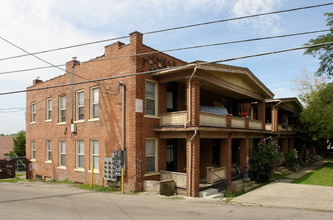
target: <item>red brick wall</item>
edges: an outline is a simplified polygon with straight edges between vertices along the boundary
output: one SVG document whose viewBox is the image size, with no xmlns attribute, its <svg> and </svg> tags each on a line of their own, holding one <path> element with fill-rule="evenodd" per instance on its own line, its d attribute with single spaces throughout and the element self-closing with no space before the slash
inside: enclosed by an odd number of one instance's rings
<svg viewBox="0 0 333 220">
<path fill-rule="evenodd" d="M 70 133 L 70 120 L 71 86 L 62 87 L 27 93 L 27 122 L 26 126 L 27 134 L 27 159 L 31 157 L 30 144 L 33 139 L 36 143 L 36 162 L 32 162 L 32 169 L 28 176 L 32 178 L 37 174 L 61 180 L 67 179 L 79 182 L 89 183 L 91 173 L 88 172 L 90 165 L 89 148 L 91 139 L 99 139 L 100 174 L 94 174 L 94 184 L 105 185 L 103 175 L 103 157 L 110 157 L 113 152 L 121 149 L 121 138 L 122 122 L 121 118 L 122 98 L 121 93 L 116 96 L 110 94 L 110 90 L 116 89 L 120 81 L 124 82 L 126 86 L 125 115 L 125 143 L 127 167 L 125 182 L 125 190 L 141 190 L 145 172 L 145 138 L 159 138 L 153 128 L 159 125 L 159 118 L 145 118 L 143 113 L 135 113 L 135 99 L 142 99 L 145 107 L 145 79 L 156 80 L 150 74 L 142 75 L 82 84 L 74 86 L 74 91 L 84 90 L 85 100 L 84 113 L 85 121 L 77 124 L 77 133 Z M 148 70 L 153 67 L 157 69 L 184 64 L 184 62 L 163 53 L 149 55 L 128 57 L 117 59 L 105 59 L 108 58 L 153 51 L 155 50 L 142 44 L 142 35 L 138 33 L 132 33 L 129 45 L 118 42 L 105 47 L 105 54 L 93 60 L 101 60 L 97 62 L 87 62 L 79 64 L 78 62 L 69 62 L 66 67 L 68 73 L 28 88 L 39 88 L 56 85 L 70 83 L 73 63 L 75 63 L 74 72 L 74 83 L 94 79 L 125 75 Z M 89 121 L 90 109 L 90 88 L 94 86 L 99 86 L 99 101 L 100 121 Z M 75 171 L 76 163 L 76 140 L 84 140 L 85 148 L 85 172 Z M 61 94 L 66 94 L 66 124 L 58 126 L 58 99 Z M 66 169 L 58 169 L 59 159 L 59 140 L 66 140 Z M 161 84 L 158 91 L 159 112 L 166 112 L 166 86 Z M 158 170 L 165 169 L 165 144 L 163 140 L 158 140 L 159 163 Z M 45 140 L 52 140 L 53 164 L 45 164 L 46 151 L 45 146 Z M 52 122 L 45 122 L 46 103 L 46 98 L 52 98 Z M 37 102 L 36 123 L 30 124 L 31 102 Z M 146 178 L 158 179 L 159 175 Z M 74 92 L 74 103 L 77 101 Z M 74 121 L 76 111 L 74 108 Z"/>
<path fill-rule="evenodd" d="M 261 120 L 262 122 L 262 129 L 265 129 L 266 112 L 265 102 L 263 101 L 259 101 L 258 104 L 258 120 Z"/>
<path fill-rule="evenodd" d="M 187 135 L 187 173 L 187 188 L 186 186 L 187 194 L 188 196 L 197 197 L 199 196 L 199 192 L 200 166 L 200 137 L 199 133 L 193 138 L 191 143 L 189 142 L 190 140 L 193 136 L 193 132 L 189 132 Z"/>
<path fill-rule="evenodd" d="M 230 186 L 231 182 L 231 143 L 232 139 L 231 138 L 231 134 L 229 134 L 227 139 L 221 139 L 220 159 L 220 161 L 221 166 L 226 166 L 227 170 L 227 174 L 228 186 Z"/>
</svg>

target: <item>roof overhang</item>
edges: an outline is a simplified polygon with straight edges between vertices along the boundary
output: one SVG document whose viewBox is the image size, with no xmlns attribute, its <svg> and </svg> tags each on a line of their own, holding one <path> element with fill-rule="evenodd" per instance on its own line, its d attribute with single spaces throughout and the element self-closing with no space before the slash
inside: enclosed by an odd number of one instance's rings
<svg viewBox="0 0 333 220">
<path fill-rule="evenodd" d="M 290 112 L 295 113 L 300 112 L 303 108 L 302 104 L 299 101 L 296 97 L 291 97 L 287 98 L 280 98 L 270 99 L 266 100 L 266 104 L 278 105 L 281 108 Z"/>
<path fill-rule="evenodd" d="M 152 75 L 159 78 L 159 82 L 164 83 L 178 81 L 182 81 L 186 82 L 186 79 L 191 76 L 196 66 L 195 76 L 201 78 L 201 88 L 210 91 L 214 90 L 216 92 L 222 93 L 238 99 L 259 100 L 263 100 L 269 98 L 273 98 L 274 94 L 247 68 L 233 66 L 221 64 L 200 62 L 198 63 L 193 63 L 182 66 L 176 67 L 166 70 L 162 70 Z"/>
</svg>

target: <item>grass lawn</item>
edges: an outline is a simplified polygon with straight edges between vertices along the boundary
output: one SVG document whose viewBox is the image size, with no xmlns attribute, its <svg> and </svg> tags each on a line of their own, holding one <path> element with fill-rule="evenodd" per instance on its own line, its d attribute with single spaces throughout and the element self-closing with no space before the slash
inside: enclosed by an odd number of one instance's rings
<svg viewBox="0 0 333 220">
<path fill-rule="evenodd" d="M 313 171 L 305 175 L 300 178 L 293 181 L 292 183 L 304 184 L 313 185 L 329 186 L 333 186 L 333 160 L 326 163 L 320 167 Z"/>
</svg>

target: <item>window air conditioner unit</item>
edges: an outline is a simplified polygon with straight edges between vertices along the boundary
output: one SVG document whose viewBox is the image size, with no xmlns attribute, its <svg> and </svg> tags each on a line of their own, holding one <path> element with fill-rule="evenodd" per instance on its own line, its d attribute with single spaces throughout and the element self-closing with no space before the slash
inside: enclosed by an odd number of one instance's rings
<svg viewBox="0 0 333 220">
<path fill-rule="evenodd" d="M 76 133 L 77 131 L 77 125 L 75 124 L 71 124 L 71 131 L 72 133 Z"/>
</svg>

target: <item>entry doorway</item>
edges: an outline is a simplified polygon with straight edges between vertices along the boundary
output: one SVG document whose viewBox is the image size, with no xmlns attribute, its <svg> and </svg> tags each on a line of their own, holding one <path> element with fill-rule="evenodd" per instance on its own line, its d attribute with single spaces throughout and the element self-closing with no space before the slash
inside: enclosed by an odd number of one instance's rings
<svg viewBox="0 0 333 220">
<path fill-rule="evenodd" d="M 168 139 L 166 145 L 166 161 L 167 165 L 166 167 L 167 171 L 177 171 L 177 139 Z"/>
</svg>

